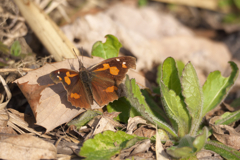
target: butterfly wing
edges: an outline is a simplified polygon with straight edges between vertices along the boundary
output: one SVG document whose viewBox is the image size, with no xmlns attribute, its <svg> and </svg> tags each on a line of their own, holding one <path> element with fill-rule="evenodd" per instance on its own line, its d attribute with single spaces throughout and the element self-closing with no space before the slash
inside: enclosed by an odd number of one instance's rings
<svg viewBox="0 0 240 160">
<path fill-rule="evenodd" d="M 119 98 L 117 92 L 119 84 L 121 83 L 125 76 L 129 68 L 135 68 L 136 66 L 136 60 L 134 57 L 126 56 L 124 57 L 120 57 L 112 58 L 105 60 L 89 69 L 90 70 L 92 74 L 92 78 L 91 82 L 93 97 L 96 102 L 101 106 L 105 105 Z"/>
<path fill-rule="evenodd" d="M 90 94 L 84 89 L 84 85 L 82 81 L 80 79 L 79 72 L 73 71 L 75 70 L 63 69 L 58 69 L 60 70 L 56 70 L 50 73 L 50 78 L 56 83 L 62 83 L 67 93 L 68 100 L 73 106 L 87 109 L 90 108 L 90 107 L 93 102 L 88 98 L 88 94 Z"/>
</svg>

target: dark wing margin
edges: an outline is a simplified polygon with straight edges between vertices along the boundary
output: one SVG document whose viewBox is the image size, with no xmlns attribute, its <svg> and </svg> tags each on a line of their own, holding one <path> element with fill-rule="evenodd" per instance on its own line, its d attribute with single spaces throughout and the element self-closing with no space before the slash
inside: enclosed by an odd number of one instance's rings
<svg viewBox="0 0 240 160">
<path fill-rule="evenodd" d="M 63 84 L 64 88 L 67 92 L 67 99 L 72 105 L 76 107 L 83 108 L 87 109 L 91 107 L 91 103 L 87 97 L 88 94 L 86 92 L 84 88 L 84 86 L 80 79 L 79 74 L 79 72 L 73 70 L 65 69 L 60 69 L 50 73 L 50 77 L 55 83 L 59 83 L 61 82 Z"/>
</svg>

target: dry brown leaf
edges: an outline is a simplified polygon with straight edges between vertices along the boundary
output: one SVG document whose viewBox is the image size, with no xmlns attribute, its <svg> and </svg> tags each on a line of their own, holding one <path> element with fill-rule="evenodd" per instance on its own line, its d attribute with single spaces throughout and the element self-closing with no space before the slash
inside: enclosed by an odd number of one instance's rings
<svg viewBox="0 0 240 160">
<path fill-rule="evenodd" d="M 147 139 L 143 141 L 139 144 L 138 145 L 131 153 L 131 155 L 132 155 L 143 152 L 148 151 L 151 144 L 151 143 L 150 139 Z"/>
<path fill-rule="evenodd" d="M 155 129 L 151 128 L 150 128 L 146 125 L 144 125 L 142 126 L 133 132 L 133 134 L 134 134 L 141 137 L 146 137 L 150 138 L 156 134 L 156 133 Z"/>
<path fill-rule="evenodd" d="M 38 159 L 56 159 L 57 155 L 57 150 L 54 145 L 39 138 L 33 136 L 25 135 L 27 134 L 24 135 L 14 136 L 0 141 L 0 158 L 4 159 L 19 160 L 25 160 L 29 159 L 33 160 Z"/>
<path fill-rule="evenodd" d="M 213 160 L 211 159 L 218 160 L 223 160 L 223 158 L 218 154 L 212 151 L 208 150 L 206 150 L 202 149 L 202 150 L 198 152 L 196 156 L 197 156 L 198 159 L 205 160 Z"/>
<path fill-rule="evenodd" d="M 134 156 L 134 159 L 152 159 L 152 152 L 150 152 L 148 151 L 151 144 L 151 141 L 148 139 L 141 141 L 136 143 L 136 144 L 129 148 L 125 149 L 122 150 L 119 156 L 119 159 L 131 159 L 132 156 Z M 139 158 L 136 158 L 137 157 Z"/>
<path fill-rule="evenodd" d="M 213 132 L 214 130 L 213 134 L 216 139 L 224 144 L 225 144 L 238 150 L 240 149 L 240 133 L 236 132 L 232 127 L 225 125 L 214 125 L 216 126 L 212 126 Z"/>
<path fill-rule="evenodd" d="M 57 154 L 57 160 L 71 160 L 71 155 L 63 154 Z"/>
<path fill-rule="evenodd" d="M 78 59 L 66 59 L 65 61 L 59 62 L 44 65 L 43 67 L 36 70 L 30 72 L 25 76 L 20 78 L 15 81 L 27 99 L 32 109 L 36 119 L 36 124 L 42 126 L 46 128 L 46 132 L 48 132 L 60 125 L 69 121 L 84 111 L 78 108 L 72 106 L 70 102 L 67 101 L 67 93 L 62 84 L 54 84 L 49 76 L 49 73 L 55 70 L 62 68 L 73 69 L 78 70 L 79 66 Z M 79 56 L 80 60 L 81 58 L 85 67 L 89 67 L 103 60 L 102 58 L 97 57 L 91 58 Z M 142 76 L 133 72 L 133 76 L 138 81 L 140 85 L 145 87 L 147 83 L 146 79 Z M 98 104 L 93 104 L 92 109 L 99 108 Z M 129 70 L 128 74 L 131 77 L 132 70 Z"/>
<path fill-rule="evenodd" d="M 106 118 L 108 118 L 112 119 L 118 116 L 121 112 L 112 112 L 110 113 L 106 111 L 103 113 L 103 116 Z"/>
<path fill-rule="evenodd" d="M 146 120 L 145 120 L 139 116 L 134 117 L 132 118 L 131 116 L 128 120 L 127 130 L 126 133 L 128 134 L 132 134 L 133 133 L 133 129 L 134 131 L 137 127 L 137 125 L 141 123 L 142 124 L 146 124 Z"/>
<path fill-rule="evenodd" d="M 95 128 L 95 129 L 93 133 L 93 135 L 95 135 L 99 133 L 103 133 L 102 132 L 107 130 L 114 131 L 115 133 L 116 130 L 113 124 L 109 123 L 109 119 L 107 118 L 102 117 L 99 122 Z"/>
<path fill-rule="evenodd" d="M 118 122 L 112 119 L 115 117 L 119 115 L 121 113 L 119 112 L 114 112 L 110 113 L 104 112 L 103 116 L 101 118 L 98 123 L 95 127 L 95 129 L 93 133 L 93 135 L 95 135 L 99 133 L 101 133 L 107 130 L 116 131 L 116 129 L 114 128 L 119 127 L 123 128 L 124 126 Z"/>
</svg>

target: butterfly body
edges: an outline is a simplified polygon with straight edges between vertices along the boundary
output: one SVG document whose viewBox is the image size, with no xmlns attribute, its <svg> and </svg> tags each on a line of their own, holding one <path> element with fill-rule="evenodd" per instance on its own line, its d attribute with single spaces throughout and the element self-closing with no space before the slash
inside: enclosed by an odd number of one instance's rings
<svg viewBox="0 0 240 160">
<path fill-rule="evenodd" d="M 51 79 L 56 83 L 62 83 L 64 87 L 67 92 L 67 99 L 73 106 L 87 109 L 90 108 L 94 101 L 100 106 L 103 106 L 119 98 L 117 91 L 120 84 L 124 78 L 129 68 L 136 68 L 136 60 L 134 57 L 127 56 L 121 57 L 111 58 L 103 61 L 87 69 L 81 64 L 80 65 L 79 71 L 72 70 L 68 69 L 59 69 L 52 72 L 50 74 Z"/>
</svg>

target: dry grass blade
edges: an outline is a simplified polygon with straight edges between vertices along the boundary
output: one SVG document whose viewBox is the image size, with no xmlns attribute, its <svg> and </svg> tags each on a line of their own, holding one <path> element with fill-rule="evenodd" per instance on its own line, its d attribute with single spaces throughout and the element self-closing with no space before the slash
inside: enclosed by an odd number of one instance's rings
<svg viewBox="0 0 240 160">
<path fill-rule="evenodd" d="M 24 18 L 25 18 L 27 22 L 39 39 L 47 49 L 54 57 L 55 61 L 60 61 L 64 58 L 74 58 L 74 56 L 71 49 L 75 48 L 75 51 L 78 52 L 78 51 L 74 46 L 66 37 L 54 22 L 50 19 L 48 15 L 36 5 L 33 1 L 29 1 L 25 2 L 25 1 L 14 0 Z"/>
<path fill-rule="evenodd" d="M 7 95 L 7 101 L 0 104 L 0 110 L 1 110 L 5 109 L 12 96 L 12 95 L 8 86 L 6 83 L 6 82 L 0 74 L 0 79 L 2 83 L 2 84 L 4 87 L 5 91 Z M 5 98 L 3 96 L 0 98 Z"/>
<path fill-rule="evenodd" d="M 156 1 L 169 3 L 176 4 L 185 5 L 194 7 L 198 7 L 212 10 L 217 10 L 218 8 L 218 0 L 200 0 L 202 1 L 196 0 L 154 0 Z"/>
<path fill-rule="evenodd" d="M 22 120 L 21 118 L 14 114 L 14 112 L 11 108 L 10 110 L 11 112 L 8 112 L 9 118 L 10 116 L 8 123 L 8 125 L 15 129 L 16 130 L 20 133 L 22 134 L 26 133 L 20 128 L 22 128 L 28 131 L 37 135 L 45 138 L 49 138 L 48 136 L 44 135 L 43 135 L 40 133 L 31 128 L 28 127 L 28 123 Z M 12 111 L 13 113 L 11 113 Z"/>
</svg>

